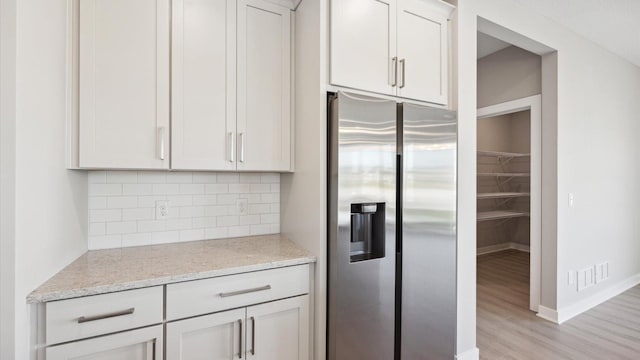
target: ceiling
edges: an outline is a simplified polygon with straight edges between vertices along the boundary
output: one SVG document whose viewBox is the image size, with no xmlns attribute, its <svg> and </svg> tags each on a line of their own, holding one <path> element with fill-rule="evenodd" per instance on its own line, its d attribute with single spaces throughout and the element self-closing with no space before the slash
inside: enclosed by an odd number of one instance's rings
<svg viewBox="0 0 640 360">
<path fill-rule="evenodd" d="M 588 39 L 593 41 L 606 49 L 623 57 L 640 67 L 640 0 L 515 0 L 527 6 Z"/>
<path fill-rule="evenodd" d="M 506 48 L 512 45 L 483 33 L 479 32 L 477 34 L 477 59 L 482 58 Z"/>
</svg>

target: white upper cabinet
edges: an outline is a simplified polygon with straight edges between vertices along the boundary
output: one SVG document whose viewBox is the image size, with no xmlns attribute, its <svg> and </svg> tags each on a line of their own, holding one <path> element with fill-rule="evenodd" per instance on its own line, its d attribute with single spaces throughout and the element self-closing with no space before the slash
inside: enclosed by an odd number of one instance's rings
<svg viewBox="0 0 640 360">
<path fill-rule="evenodd" d="M 232 0 L 173 0 L 172 23 L 172 151 L 172 169 L 225 170 L 235 170 L 232 149 L 236 128 L 235 107 L 235 18 L 236 2 Z"/>
<path fill-rule="evenodd" d="M 395 95 L 395 89 L 397 60 L 396 55 L 396 8 L 397 0 L 333 0 L 331 4 L 331 83 L 336 85 L 365 90 L 383 94 Z"/>
<path fill-rule="evenodd" d="M 448 96 L 448 17 L 450 10 L 446 7 L 438 7 L 422 0 L 400 0 L 398 4 L 398 74 L 399 78 L 398 89 L 398 95 L 402 97 L 439 104 L 446 105 Z"/>
<path fill-rule="evenodd" d="M 442 105 L 448 104 L 449 56 L 448 19 L 454 7 L 440 0 L 333 0 L 331 6 L 331 83 L 335 85 Z"/>
<path fill-rule="evenodd" d="M 79 70 L 78 96 L 79 116 L 79 166 L 85 168 L 116 168 L 167 169 L 169 165 L 169 64 L 170 46 L 169 31 L 170 11 L 169 0 L 81 0 L 79 4 L 79 47 L 78 52 Z"/>
<path fill-rule="evenodd" d="M 292 51 L 293 1 L 280 0 L 71 0 L 69 45 L 71 50 L 69 84 L 72 95 L 69 106 L 69 118 L 72 124 L 69 131 L 70 168 L 203 170 L 216 171 L 292 171 Z"/>
<path fill-rule="evenodd" d="M 291 167 L 291 10 L 262 0 L 238 0 L 237 52 L 237 95 L 237 170 L 272 171 L 288 171 Z"/>
</svg>

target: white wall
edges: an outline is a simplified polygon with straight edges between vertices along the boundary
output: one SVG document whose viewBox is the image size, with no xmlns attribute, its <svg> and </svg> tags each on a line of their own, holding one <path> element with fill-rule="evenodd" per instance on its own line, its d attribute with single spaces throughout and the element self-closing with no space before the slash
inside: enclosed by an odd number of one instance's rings
<svg viewBox="0 0 640 360">
<path fill-rule="evenodd" d="M 477 104 L 478 108 L 536 95 L 541 94 L 541 57 L 514 46 L 509 47 L 478 60 L 477 69 Z"/>
<path fill-rule="evenodd" d="M 327 127 L 326 112 L 326 31 L 328 4 L 327 0 L 303 0 L 297 10 L 296 14 L 295 55 L 296 59 L 295 108 L 295 173 L 281 175 L 281 231 L 291 239 L 316 255 L 314 299 L 315 306 L 314 327 L 315 359 L 325 359 L 327 262 L 326 223 L 327 210 L 326 205 L 326 140 Z"/>
<path fill-rule="evenodd" d="M 476 23 L 479 16 L 557 50 L 558 81 L 557 128 L 557 183 L 558 188 L 557 211 L 557 306 L 560 310 L 640 272 L 637 256 L 640 251 L 640 230 L 635 219 L 640 213 L 640 190 L 636 185 L 640 180 L 639 143 L 636 138 L 640 130 L 640 69 L 628 62 L 546 18 L 538 15 L 513 0 L 489 0 L 481 1 L 465 0 L 458 3 L 459 56 L 458 61 L 458 101 L 460 125 L 459 165 L 475 169 L 475 141 L 471 140 L 476 130 Z M 475 224 L 471 213 L 475 202 L 470 189 L 475 189 L 474 180 L 465 167 L 459 174 L 459 199 L 459 293 L 466 297 L 459 297 L 458 349 L 460 353 L 475 347 L 475 296 L 469 298 L 470 293 L 475 295 L 475 262 L 467 249 L 475 249 Z M 567 271 L 580 269 L 605 260 L 610 262 L 610 279 L 578 294 L 566 281 Z M 569 192 L 576 193 L 576 206 L 569 209 L 566 199 Z"/>
<path fill-rule="evenodd" d="M 15 353 L 2 353 L 2 358 L 29 359 L 31 326 L 30 310 L 25 301 L 26 295 L 86 250 L 87 204 L 87 177 L 85 172 L 65 170 L 65 56 L 66 0 L 22 0 L 17 3 L 16 87 L 15 178 L 15 278 L 14 310 Z"/>
<path fill-rule="evenodd" d="M 15 338 L 14 334 L 15 260 L 14 237 L 15 163 L 15 28 L 16 4 L 15 0 L 0 0 L 0 359 L 10 359 L 14 351 Z"/>
</svg>

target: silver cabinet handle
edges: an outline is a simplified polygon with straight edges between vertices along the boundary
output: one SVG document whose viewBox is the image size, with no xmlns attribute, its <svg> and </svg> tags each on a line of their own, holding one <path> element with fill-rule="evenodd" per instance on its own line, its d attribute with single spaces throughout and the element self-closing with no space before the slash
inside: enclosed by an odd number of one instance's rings
<svg viewBox="0 0 640 360">
<path fill-rule="evenodd" d="M 104 314 L 92 316 L 81 316 L 81 317 L 77 319 L 77 323 L 82 323 L 95 321 L 110 318 L 127 315 L 133 314 L 135 310 L 135 308 L 130 308 L 125 310 Z"/>
<path fill-rule="evenodd" d="M 228 135 L 229 158 L 229 162 L 234 162 L 235 160 L 235 137 L 233 132 L 229 132 Z"/>
<path fill-rule="evenodd" d="M 271 285 L 267 285 L 263 286 L 254 288 L 235 291 L 222 293 L 219 294 L 220 297 L 230 297 L 249 293 L 262 291 L 269 290 L 271 289 Z"/>
<path fill-rule="evenodd" d="M 391 72 L 391 86 L 394 87 L 397 85 L 397 62 L 398 58 L 396 57 L 394 57 L 390 60 L 392 61 Z"/>
<path fill-rule="evenodd" d="M 243 330 L 242 332 L 243 324 L 243 320 L 241 319 L 238 320 L 239 326 L 239 349 L 238 358 L 241 359 L 242 359 L 243 341 Z"/>
<path fill-rule="evenodd" d="M 255 318 L 253 317 L 251 317 L 252 327 L 252 342 L 251 355 L 255 355 Z"/>
<path fill-rule="evenodd" d="M 165 135 L 165 127 L 160 127 L 159 130 L 160 143 L 159 148 L 159 156 L 160 160 L 165 160 L 165 139 L 164 141 Z"/>
<path fill-rule="evenodd" d="M 402 59 L 398 62 L 400 62 L 401 70 L 401 82 L 399 86 L 399 88 L 404 88 L 405 86 L 405 76 L 406 60 L 404 59 Z"/>
<path fill-rule="evenodd" d="M 245 133 L 239 133 L 240 141 L 240 149 L 239 160 L 240 162 L 244 162 L 245 152 Z"/>
</svg>

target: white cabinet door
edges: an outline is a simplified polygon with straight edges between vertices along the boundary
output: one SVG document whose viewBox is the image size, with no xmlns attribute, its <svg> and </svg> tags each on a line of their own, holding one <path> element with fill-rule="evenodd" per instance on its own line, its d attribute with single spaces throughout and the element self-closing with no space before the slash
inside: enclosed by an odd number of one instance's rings
<svg viewBox="0 0 640 360">
<path fill-rule="evenodd" d="M 433 7 L 429 2 L 422 0 L 399 0 L 398 9 L 398 95 L 402 97 L 439 104 L 446 105 L 448 96 L 448 27 L 447 14 Z"/>
<path fill-rule="evenodd" d="M 111 335 L 93 338 L 86 340 L 73 342 L 45 348 L 46 360 L 111 360 L 115 359 L 122 360 L 162 360 L 163 338 L 163 329 L 162 325 L 119 333 Z"/>
<path fill-rule="evenodd" d="M 332 84 L 384 94 L 395 95 L 396 89 L 395 67 L 397 66 L 396 51 L 396 0 L 332 0 L 331 5 L 331 24 L 330 75 Z"/>
<path fill-rule="evenodd" d="M 81 0 L 79 7 L 79 165 L 84 168 L 121 168 L 164 169 L 169 167 L 169 59 L 170 53 L 169 25 L 170 11 L 169 0 Z"/>
<path fill-rule="evenodd" d="M 246 327 L 244 327 L 246 312 L 246 308 L 234 310 L 167 323 L 166 332 L 166 360 L 230 360 L 244 358 L 244 343 Z"/>
<path fill-rule="evenodd" d="M 309 360 L 309 322 L 308 295 L 301 296 L 253 306 L 247 308 L 247 343 L 246 347 L 247 359 L 272 360 Z"/>
<path fill-rule="evenodd" d="M 274 171 L 288 171 L 291 167 L 291 12 L 288 8 L 260 0 L 238 0 L 237 66 L 237 103 L 238 161 L 237 170 Z"/>
<path fill-rule="evenodd" d="M 235 103 L 235 38 L 236 0 L 173 0 L 172 25 L 172 144 L 171 153 L 172 169 L 223 170 L 235 170 L 233 147 L 235 139 L 236 124 Z"/>
</svg>

